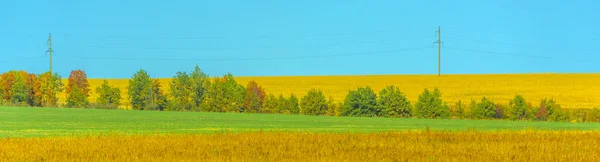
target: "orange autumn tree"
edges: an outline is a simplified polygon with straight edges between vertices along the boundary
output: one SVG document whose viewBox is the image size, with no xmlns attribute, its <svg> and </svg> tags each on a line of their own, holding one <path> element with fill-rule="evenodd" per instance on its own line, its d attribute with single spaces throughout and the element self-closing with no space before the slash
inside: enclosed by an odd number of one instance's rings
<svg viewBox="0 0 600 162">
<path fill-rule="evenodd" d="M 85 107 L 89 104 L 88 99 L 90 90 L 90 86 L 88 82 L 87 77 L 84 71 L 80 70 L 72 70 L 68 79 L 68 83 L 66 88 L 67 102 L 67 107 Z"/>
<path fill-rule="evenodd" d="M 250 81 L 247 86 L 246 89 L 245 99 L 244 104 L 245 112 L 254 112 L 252 113 L 260 112 L 266 95 L 264 89 L 260 86 L 254 81 Z"/>
<path fill-rule="evenodd" d="M 58 93 L 63 92 L 63 84 L 61 78 L 57 73 L 53 74 L 50 72 L 46 72 L 38 75 L 34 85 L 34 94 L 35 102 L 39 103 L 40 106 L 45 107 L 54 107 L 58 106 Z"/>
</svg>

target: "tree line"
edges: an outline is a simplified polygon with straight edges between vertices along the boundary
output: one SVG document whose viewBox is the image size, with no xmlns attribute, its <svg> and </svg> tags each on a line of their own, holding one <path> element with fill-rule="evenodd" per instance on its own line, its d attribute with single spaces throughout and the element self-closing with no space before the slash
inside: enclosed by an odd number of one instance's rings
<svg viewBox="0 0 600 162">
<path fill-rule="evenodd" d="M 496 103 L 485 97 L 478 100 L 472 99 L 469 104 L 459 101 L 451 104 L 442 100 L 442 94 L 436 87 L 432 90 L 425 89 L 414 102 L 409 101 L 405 95 L 398 87 L 391 85 L 384 88 L 377 93 L 369 87 L 362 87 L 349 91 L 343 102 L 337 103 L 333 101 L 332 97 L 326 98 L 322 91 L 317 89 L 312 89 L 305 95 L 300 98 L 296 97 L 293 93 L 289 96 L 269 94 L 255 81 L 248 82 L 245 86 L 236 82 L 232 74 L 226 74 L 220 77 L 210 77 L 206 74 L 196 65 L 191 72 L 177 72 L 168 85 L 170 90 L 164 93 L 162 84 L 158 79 L 154 79 L 144 70 L 137 71 L 129 81 L 126 96 L 133 110 L 186 111 L 282 114 L 324 115 L 331 116 L 372 117 L 405 118 L 460 119 L 500 119 L 515 120 L 550 121 L 600 122 L 600 110 L 596 108 L 592 109 L 572 109 L 564 110 L 552 99 L 544 99 L 538 104 L 534 105 L 524 99 L 521 95 L 517 95 L 507 104 Z M 94 89 L 96 96 L 90 96 L 91 89 L 84 71 L 80 70 L 72 70 L 65 86 L 62 81 L 61 76 L 48 72 L 37 75 L 23 71 L 9 71 L 0 75 L 0 104 L 15 106 L 92 108 L 115 109 L 119 108 L 122 95 L 119 88 L 109 84 L 106 80 Z M 66 96 L 66 102 L 61 105 L 58 101 L 58 95 L 64 91 Z M 88 97 L 96 97 L 96 102 L 92 103 L 88 101 Z"/>
</svg>

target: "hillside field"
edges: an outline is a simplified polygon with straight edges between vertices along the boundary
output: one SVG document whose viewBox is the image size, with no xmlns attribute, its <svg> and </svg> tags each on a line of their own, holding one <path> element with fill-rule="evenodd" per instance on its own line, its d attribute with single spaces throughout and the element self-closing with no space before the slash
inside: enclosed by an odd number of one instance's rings
<svg viewBox="0 0 600 162">
<path fill-rule="evenodd" d="M 293 115 L 269 114 L 223 113 L 191 112 L 179 112 L 139 111 L 92 109 L 68 108 L 34 108 L 0 107 L 0 137 L 37 137 L 83 135 L 112 134 L 187 134 L 229 132 L 254 132 L 258 131 L 277 132 L 333 132 L 344 133 L 353 132 L 358 133 L 363 132 L 387 132 L 430 129 L 435 130 L 463 131 L 470 130 L 492 131 L 497 130 L 527 130 L 531 129 L 548 130 L 600 130 L 600 125 L 596 123 L 537 122 L 496 120 L 458 120 L 436 119 L 396 118 L 372 118 Z"/>
<path fill-rule="evenodd" d="M 439 77 L 435 75 L 378 75 L 356 76 L 287 76 L 265 77 L 236 77 L 236 81 L 244 86 L 252 79 L 265 88 L 268 93 L 288 95 L 293 93 L 302 98 L 310 88 L 321 89 L 327 97 L 331 96 L 337 102 L 342 102 L 349 90 L 362 86 L 369 86 L 376 92 L 388 85 L 397 85 L 413 103 L 425 88 L 439 88 L 443 94 L 442 98 L 451 104 L 459 100 L 468 103 L 472 99 L 479 100 L 484 96 L 489 98 L 493 101 L 505 104 L 517 94 L 523 95 L 527 101 L 536 106 L 543 97 L 554 98 L 564 108 L 591 108 L 600 107 L 600 74 L 499 74 L 481 75 L 443 75 Z M 122 108 L 129 108 L 127 99 L 126 90 L 128 79 L 108 79 L 109 83 L 122 89 Z M 165 92 L 168 92 L 170 79 L 162 77 L 161 82 Z M 99 85 L 103 79 L 91 78 L 89 80 L 92 89 Z M 95 95 L 92 91 L 90 101 L 95 101 Z M 60 95 L 60 101 L 64 103 L 65 95 Z"/>
</svg>

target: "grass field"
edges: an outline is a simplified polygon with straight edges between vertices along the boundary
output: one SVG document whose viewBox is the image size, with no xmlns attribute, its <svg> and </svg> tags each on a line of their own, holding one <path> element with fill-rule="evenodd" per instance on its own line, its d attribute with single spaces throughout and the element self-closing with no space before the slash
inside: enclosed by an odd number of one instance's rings
<svg viewBox="0 0 600 162">
<path fill-rule="evenodd" d="M 257 131 L 296 132 L 379 132 L 399 131 L 423 129 L 456 131 L 461 130 L 479 130 L 483 131 L 504 130 L 538 129 L 545 130 L 600 130 L 600 123 L 566 123 L 544 122 L 508 121 L 498 120 L 443 120 L 425 119 L 369 118 L 337 117 L 293 115 L 261 114 L 210 113 L 139 111 L 91 109 L 55 108 L 26 108 L 0 107 L 0 137 L 37 137 L 106 134 L 160 134 L 181 133 L 185 134 L 204 133 Z"/>
<path fill-rule="evenodd" d="M 505 104 L 517 94 L 523 95 L 528 101 L 536 106 L 543 97 L 553 98 L 564 108 L 589 108 L 600 107 L 600 95 L 596 95 L 600 90 L 600 74 L 496 74 L 492 75 L 444 75 L 440 77 L 433 75 L 383 75 L 361 76 L 298 76 L 264 77 L 236 77 L 237 81 L 245 86 L 249 81 L 254 80 L 269 93 L 289 95 L 294 92 L 299 98 L 312 88 L 320 89 L 328 96 L 333 97 L 335 101 L 342 102 L 349 90 L 362 86 L 369 86 L 377 91 L 388 85 L 396 85 L 404 92 L 411 101 L 415 101 L 424 88 L 432 88 L 437 87 L 442 91 L 444 100 L 452 103 L 461 100 L 468 103 L 472 99 L 478 100 L 484 96 L 501 103 Z M 126 88 L 128 84 L 127 79 L 109 79 L 109 83 L 122 89 L 123 107 L 127 108 L 127 101 Z M 103 79 L 89 79 L 92 89 L 101 84 Z M 170 79 L 160 79 L 167 93 Z M 90 100 L 95 101 L 95 95 L 92 94 Z M 61 101 L 65 100 L 65 95 L 61 95 Z"/>
</svg>

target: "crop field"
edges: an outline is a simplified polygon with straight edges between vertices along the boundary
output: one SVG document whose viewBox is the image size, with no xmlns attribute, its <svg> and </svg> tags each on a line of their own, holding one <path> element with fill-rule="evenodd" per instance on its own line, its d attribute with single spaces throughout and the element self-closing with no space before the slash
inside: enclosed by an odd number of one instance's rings
<svg viewBox="0 0 600 162">
<path fill-rule="evenodd" d="M 600 74 L 494 74 L 492 75 L 444 75 L 440 77 L 433 75 L 380 75 L 358 76 L 289 76 L 267 77 L 236 77 L 237 81 L 243 85 L 253 80 L 265 88 L 268 93 L 288 95 L 293 93 L 300 97 L 305 95 L 307 91 L 313 88 L 322 90 L 326 96 L 331 96 L 337 102 L 343 101 L 349 90 L 362 86 L 369 86 L 377 91 L 388 85 L 396 85 L 405 93 L 410 100 L 414 102 L 423 89 L 438 87 L 443 94 L 442 98 L 446 101 L 451 103 L 461 100 L 468 103 L 472 99 L 478 100 L 482 97 L 489 97 L 492 101 L 505 104 L 517 94 L 524 96 L 526 100 L 534 105 L 538 104 L 540 100 L 546 97 L 555 99 L 564 108 L 591 108 L 600 107 L 600 95 L 597 95 L 600 90 Z M 123 108 L 128 108 L 126 88 L 128 84 L 128 79 L 109 79 L 108 83 L 121 88 Z M 170 79 L 164 77 L 161 81 L 165 92 L 168 92 Z M 101 84 L 103 79 L 89 79 L 92 89 Z M 92 92 L 90 100 L 95 101 L 95 94 Z M 65 95 L 61 95 L 61 101 L 65 100 Z"/>
<path fill-rule="evenodd" d="M 82 161 L 94 160 L 123 161 L 139 160 L 144 161 L 277 161 L 285 160 L 296 161 L 455 161 L 598 161 L 600 152 L 597 148 L 600 143 L 600 125 L 595 123 L 537 122 L 494 120 L 458 120 L 395 118 L 372 118 L 263 114 L 143 111 L 66 108 L 36 108 L 0 107 L 0 157 L 6 161 Z"/>
<path fill-rule="evenodd" d="M 546 131 L 480 132 L 407 131 L 403 132 L 369 133 L 302 133 L 268 132 L 182 135 L 114 135 L 71 137 L 33 138 L 0 138 L 0 156 L 3 160 L 14 161 L 92 161 L 103 159 L 100 161 L 599 161 L 600 132 L 568 131 Z"/>
</svg>

